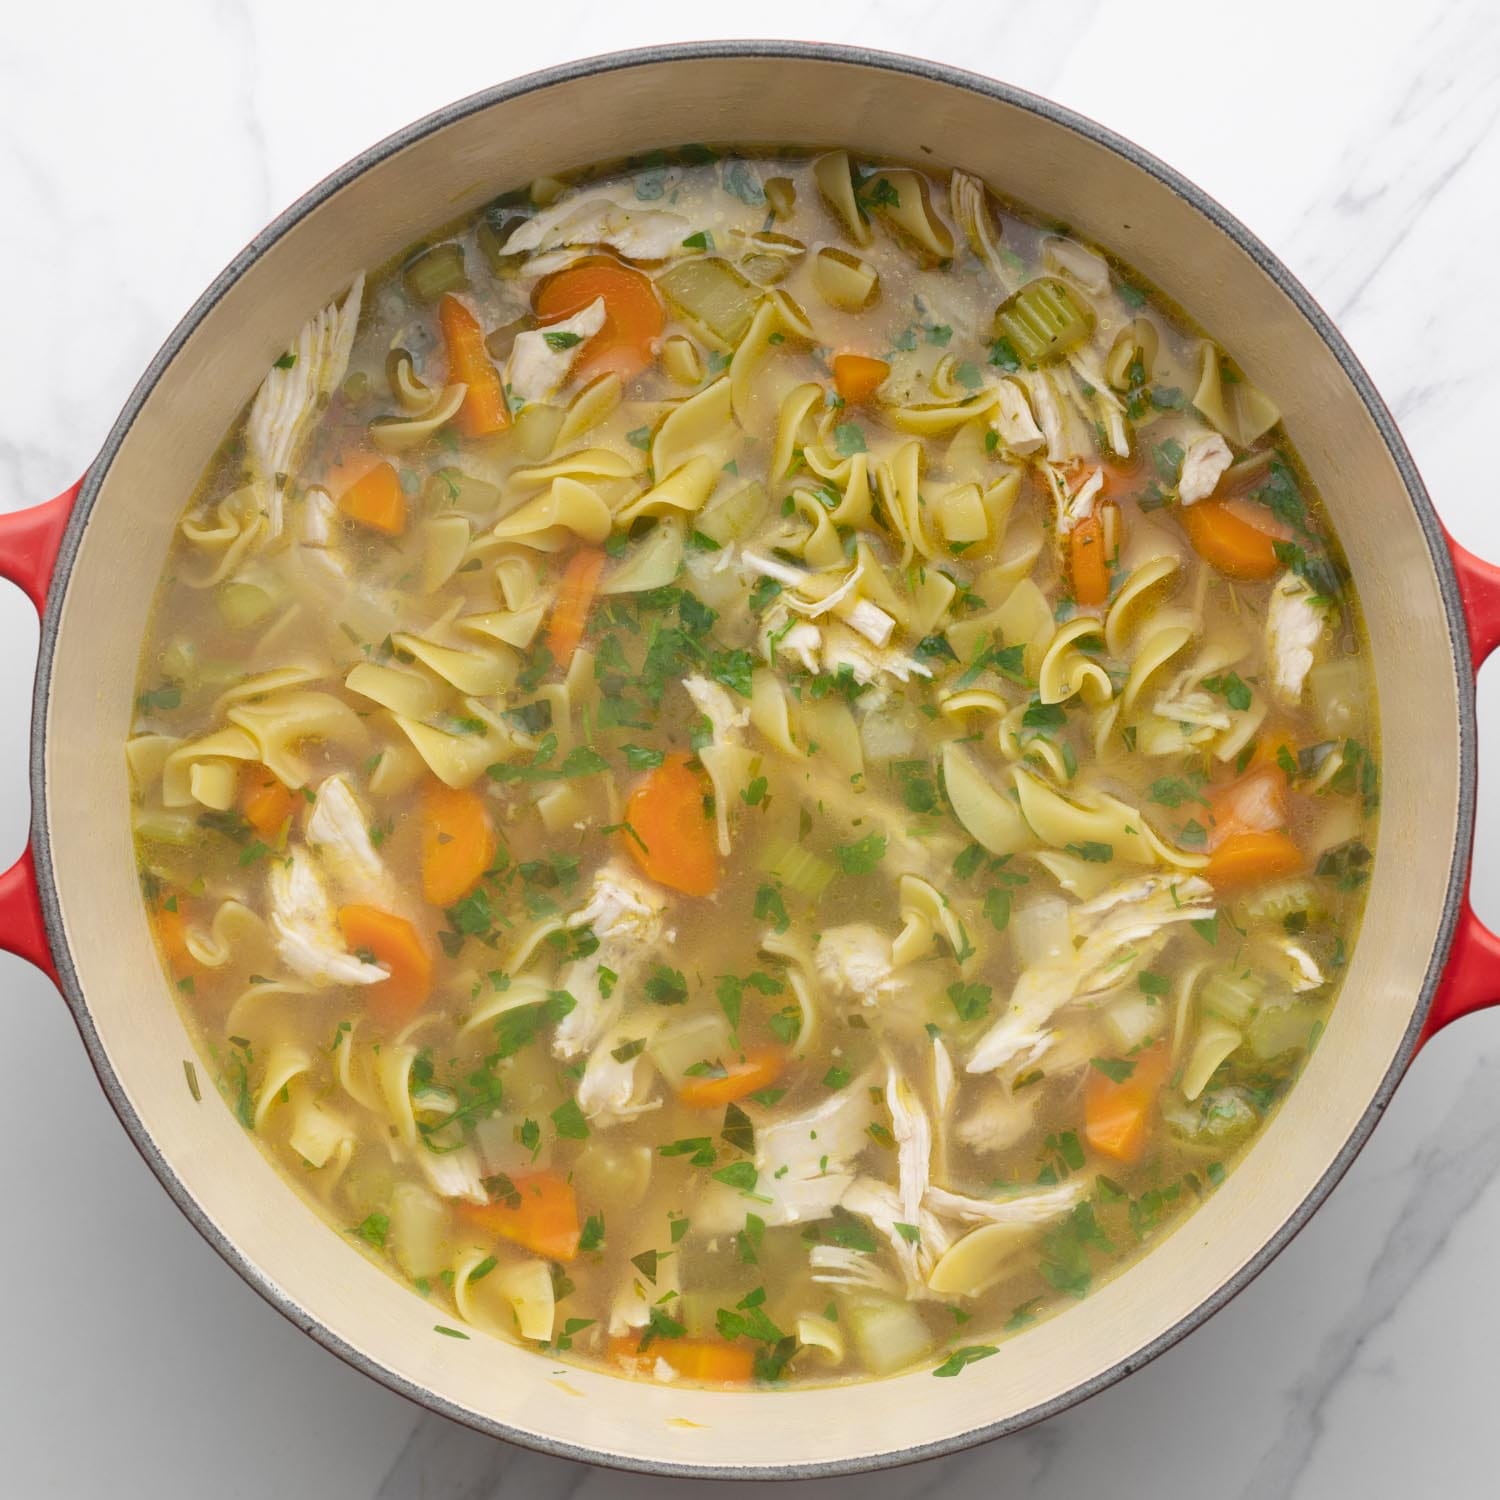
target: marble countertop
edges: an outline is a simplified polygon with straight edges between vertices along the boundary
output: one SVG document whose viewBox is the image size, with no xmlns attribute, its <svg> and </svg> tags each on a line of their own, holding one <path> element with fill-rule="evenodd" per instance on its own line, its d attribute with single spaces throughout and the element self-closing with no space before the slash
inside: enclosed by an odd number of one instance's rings
<svg viewBox="0 0 1500 1500">
<path fill-rule="evenodd" d="M 1469 547 L 1500 559 L 1492 448 L 1500 382 L 1485 306 L 1500 236 L 1500 10 L 1483 0 L 1416 6 L 1381 0 L 1215 6 L 1164 0 L 1145 8 L 1087 0 L 918 7 L 885 0 L 761 1 L 743 16 L 670 0 L 639 8 L 561 0 L 533 9 L 458 1 L 428 13 L 394 0 L 309 4 L 304 0 L 174 0 L 133 7 L 92 1 L 19 9 L 0 44 L 0 277 L 8 332 L 0 380 L 0 508 L 35 503 L 61 490 L 87 465 L 142 367 L 198 292 L 267 219 L 354 152 L 430 109 L 499 80 L 585 52 L 723 34 L 818 37 L 928 55 L 1006 78 L 1100 119 L 1198 180 L 1269 243 L 1337 319 L 1394 408 L 1446 522 Z M 9 1495 L 304 1496 L 325 1500 L 687 1496 L 689 1484 L 624 1476 L 523 1453 L 421 1412 L 326 1354 L 264 1306 L 177 1215 L 110 1114 L 58 997 L 35 971 L 0 956 L 3 1021 L 0 1444 Z M 1220 1316 L 1142 1372 L 1067 1414 L 1002 1442 L 903 1472 L 798 1486 L 813 1497 L 1188 1495 L 1382 1497 L 1493 1493 L 1494 1348 L 1500 1344 L 1500 1012 L 1456 1027 L 1423 1052 L 1365 1152 L 1312 1225 Z M 25 711 L 37 627 L 19 594 L 0 591 L 0 637 L 27 644 L 0 657 L 0 856 L 9 860 L 24 840 Z M 1500 919 L 1500 847 L 1480 834 L 1475 905 Z M 1500 696 L 1481 688 L 1483 749 L 1500 756 Z M 1500 777 L 1481 788 L 1481 830 L 1500 827 Z M 438 17 L 462 45 L 424 47 Z"/>
</svg>

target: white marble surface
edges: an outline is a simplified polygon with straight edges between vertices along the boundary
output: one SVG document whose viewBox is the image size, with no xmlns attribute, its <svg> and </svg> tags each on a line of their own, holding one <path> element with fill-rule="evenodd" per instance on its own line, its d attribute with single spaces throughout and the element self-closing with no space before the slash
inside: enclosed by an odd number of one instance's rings
<svg viewBox="0 0 1500 1500">
<path fill-rule="evenodd" d="M 10 11 L 0 45 L 0 274 L 6 357 L 0 364 L 0 509 L 38 502 L 70 483 L 90 459 L 141 368 L 197 293 L 255 230 L 314 181 L 375 139 L 458 95 L 582 52 L 714 35 L 818 36 L 928 55 L 994 73 L 1102 119 L 1198 180 L 1269 242 L 1339 321 L 1394 407 L 1442 513 L 1463 542 L 1500 558 L 1492 444 L 1500 392 L 1490 300 L 1500 231 L 1500 9 L 1484 0 L 1417 6 L 1377 0 L 1131 5 L 1073 0 L 908 6 L 889 0 L 760 1 L 745 13 L 677 2 L 630 7 L 557 0 L 542 6 L 205 0 L 125 6 L 96 0 Z M 690 1485 L 622 1476 L 525 1454 L 424 1414 L 327 1356 L 260 1303 L 181 1220 L 115 1125 L 56 994 L 19 961 L 0 958 L 0 1162 L 0 1490 L 13 1496 L 316 1496 L 320 1500 L 686 1496 Z M 1496 1493 L 1491 1442 L 1500 1324 L 1500 1014 L 1456 1027 L 1422 1054 L 1365 1153 L 1312 1225 L 1234 1305 L 1147 1370 L 1072 1412 L 1010 1440 L 905 1472 L 797 1487 L 813 1497 L 1184 1495 L 1392 1497 Z M 0 856 L 8 859 L 24 838 L 24 712 L 36 629 L 20 596 L 0 591 L 0 685 Z M 1500 851 L 1481 834 L 1475 901 L 1500 919 Z M 1500 696 L 1481 694 L 1487 756 L 1500 756 Z M 1481 795 L 1481 828 L 1500 827 L 1499 779 Z"/>
</svg>

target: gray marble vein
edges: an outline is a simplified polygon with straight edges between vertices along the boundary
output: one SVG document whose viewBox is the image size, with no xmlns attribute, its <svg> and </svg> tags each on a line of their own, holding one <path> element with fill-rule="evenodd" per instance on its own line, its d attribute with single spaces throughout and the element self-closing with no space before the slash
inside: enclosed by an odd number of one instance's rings
<svg viewBox="0 0 1500 1500">
<path fill-rule="evenodd" d="M 1470 547 L 1500 558 L 1492 437 L 1500 396 L 1492 307 L 1500 213 L 1500 6 L 1481 0 L 1410 6 L 1390 0 L 1263 0 L 1253 8 L 1163 0 L 1147 8 L 1083 0 L 916 6 L 896 0 L 764 0 L 747 12 L 662 0 L 644 8 L 571 0 L 524 8 L 467 0 L 421 9 L 404 0 L 162 0 L 140 7 L 88 1 L 14 8 L 0 44 L 0 268 L 7 355 L 0 363 L 0 507 L 36 503 L 77 478 L 154 350 L 211 277 L 272 214 L 353 153 L 426 111 L 500 79 L 591 51 L 709 35 L 811 35 L 930 55 L 1043 92 L 1139 141 L 1200 182 L 1259 233 L 1334 314 L 1394 408 L 1445 520 Z M 290 1496 L 312 1500 L 677 1500 L 706 1486 L 613 1473 L 526 1453 L 420 1411 L 321 1352 L 267 1309 L 205 1247 L 155 1186 L 105 1106 L 55 993 L 20 963 L 0 958 L 7 1066 L 0 1111 L 4 1155 L 0 1282 L 9 1290 L 0 1363 L 0 1439 L 7 1496 Z M 781 1487 L 816 1500 L 1074 1500 L 1083 1496 L 1395 1497 L 1494 1493 L 1490 1447 L 1500 1315 L 1493 1247 L 1500 1238 L 1500 1012 L 1457 1027 L 1422 1054 L 1362 1156 L 1310 1226 L 1234 1304 L 1151 1366 L 1080 1407 L 1006 1441 L 899 1472 Z M 1 591 L 0 662 L 0 859 L 24 838 L 24 713 L 36 627 L 18 594 Z M 1475 904 L 1500 920 L 1500 841 L 1480 835 Z M 1500 687 L 1482 683 L 1479 715 L 1487 757 L 1500 745 Z M 1500 776 L 1481 784 L 1481 829 L 1500 828 Z"/>
</svg>

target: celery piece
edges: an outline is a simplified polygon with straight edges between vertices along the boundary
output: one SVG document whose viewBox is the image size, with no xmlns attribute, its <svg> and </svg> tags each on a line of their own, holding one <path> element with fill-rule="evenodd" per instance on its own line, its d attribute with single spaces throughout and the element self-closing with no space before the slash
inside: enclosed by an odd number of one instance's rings
<svg viewBox="0 0 1500 1500">
<path fill-rule="evenodd" d="M 778 839 L 769 842 L 760 861 L 763 869 L 774 876 L 789 890 L 812 899 L 819 897 L 834 877 L 836 870 L 833 865 L 800 844 Z"/>
<path fill-rule="evenodd" d="M 749 326 L 760 293 L 726 261 L 715 256 L 683 260 L 657 278 L 658 287 L 682 312 L 728 346 L 737 344 Z"/>
<path fill-rule="evenodd" d="M 881 1300 L 846 1304 L 843 1319 L 852 1334 L 856 1348 L 866 1369 L 877 1376 L 891 1374 L 920 1360 L 930 1352 L 935 1342 L 933 1334 L 916 1308 L 909 1303 Z"/>
<path fill-rule="evenodd" d="M 181 847 L 193 842 L 198 832 L 195 820 L 187 814 L 161 810 L 143 810 L 136 813 L 134 820 L 134 830 L 137 836 L 144 840 Z"/>
<path fill-rule="evenodd" d="M 1236 1026 L 1243 1025 L 1259 1006 L 1266 987 L 1260 976 L 1248 971 L 1217 970 L 1207 978 L 1201 992 L 1201 1001 L 1204 1011 Z"/>
<path fill-rule="evenodd" d="M 1025 364 L 1038 365 L 1057 362 L 1087 340 L 1093 331 L 1095 316 L 1090 305 L 1058 279 L 1045 276 L 1028 283 L 999 306 L 995 316 L 994 333 L 997 339 L 1005 337 Z"/>
<path fill-rule="evenodd" d="M 259 623 L 275 607 L 276 599 L 271 591 L 256 581 L 230 580 L 220 586 L 216 594 L 216 603 L 224 623 L 232 630 L 245 630 Z"/>
<path fill-rule="evenodd" d="M 443 294 L 464 289 L 468 284 L 462 247 L 455 242 L 447 242 L 423 251 L 404 266 L 403 279 L 408 292 L 417 302 L 430 303 L 437 301 Z"/>
</svg>

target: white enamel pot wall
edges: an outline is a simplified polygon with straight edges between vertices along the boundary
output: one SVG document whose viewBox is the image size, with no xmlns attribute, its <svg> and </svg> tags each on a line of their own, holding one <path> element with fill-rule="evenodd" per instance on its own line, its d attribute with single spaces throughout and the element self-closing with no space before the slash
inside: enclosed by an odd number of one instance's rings
<svg viewBox="0 0 1500 1500">
<path fill-rule="evenodd" d="M 55 975 L 120 1120 L 183 1212 L 267 1301 L 341 1357 L 429 1407 L 483 1430 L 552 1453 L 667 1474 L 792 1477 L 870 1469 L 952 1450 L 1052 1414 L 1144 1363 L 1218 1308 L 1282 1247 L 1351 1162 L 1425 1034 L 1500 994 L 1500 942 L 1475 922 L 1465 900 L 1475 782 L 1473 664 L 1500 640 L 1500 573 L 1448 545 L 1390 416 L 1337 332 L 1282 266 L 1217 205 L 1142 151 L 1058 107 L 987 80 L 912 60 L 836 48 L 747 42 L 618 54 L 527 78 L 454 105 L 381 144 L 322 184 L 261 234 L 200 299 L 146 372 L 85 479 L 57 501 L 0 520 L 0 571 L 26 588 L 44 614 L 34 713 L 32 847 L 0 881 L 0 942 Z M 1363 602 L 1378 683 L 1384 807 L 1374 877 L 1343 995 L 1303 1079 L 1224 1186 L 1137 1265 L 951 1382 L 922 1371 L 874 1383 L 786 1394 L 673 1389 L 572 1369 L 478 1332 L 467 1342 L 434 1336 L 432 1309 L 335 1235 L 283 1181 L 210 1089 L 198 1103 L 184 1084 L 188 1039 L 159 968 L 138 895 L 124 754 L 139 645 L 175 522 L 211 452 L 298 327 L 363 268 L 383 263 L 422 233 L 538 176 L 657 147 L 698 140 L 819 146 L 961 166 L 1114 251 L 1185 307 L 1282 404 L 1287 432 L 1326 500 Z"/>
</svg>

